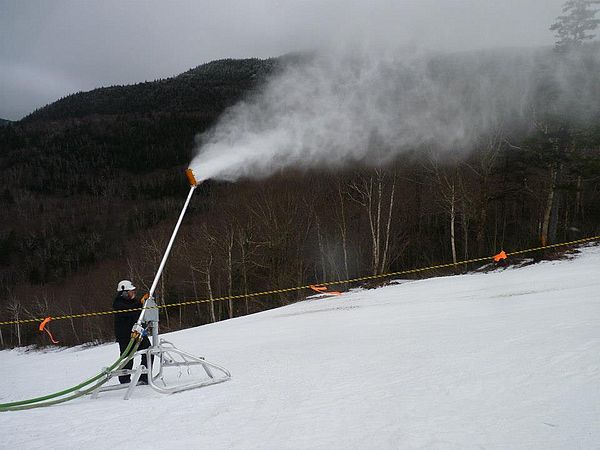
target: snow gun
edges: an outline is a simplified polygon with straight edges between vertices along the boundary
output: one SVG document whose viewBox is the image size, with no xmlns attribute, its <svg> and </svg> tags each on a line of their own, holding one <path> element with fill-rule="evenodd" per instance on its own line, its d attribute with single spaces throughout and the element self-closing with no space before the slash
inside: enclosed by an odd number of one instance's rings
<svg viewBox="0 0 600 450">
<path fill-rule="evenodd" d="M 145 331 L 142 324 L 147 321 L 150 322 L 158 316 L 157 306 L 154 300 L 154 293 L 156 289 L 177 234 L 193 194 L 199 184 L 196 179 L 192 169 L 188 168 L 185 173 L 190 185 L 190 189 L 188 195 L 166 249 L 150 289 L 139 317 L 132 329 L 132 338 L 138 340 L 144 335 Z M 153 329 L 153 340 L 158 338 L 156 337 Z"/>
<path fill-rule="evenodd" d="M 159 311 L 153 296 L 179 229 L 195 189 L 199 185 L 191 168 L 186 170 L 186 175 L 191 187 L 150 289 L 137 322 L 133 327 L 131 339 L 127 347 L 116 361 L 111 365 L 102 369 L 97 375 L 76 385 L 58 392 L 34 398 L 6 403 L 0 403 L 0 412 L 23 410 L 59 404 L 89 394 L 95 399 L 100 392 L 127 389 L 124 399 L 129 399 L 142 374 L 148 375 L 148 385 L 157 392 L 168 394 L 224 382 L 232 377 L 227 369 L 207 361 L 204 357 L 195 356 L 178 349 L 171 343 L 158 337 Z M 208 377 L 175 384 L 167 384 L 168 379 L 165 375 L 165 368 L 175 368 L 180 371 L 185 367 L 190 373 L 190 367 L 200 365 Z M 148 367 L 140 365 L 135 369 L 126 369 L 127 364 L 140 354 L 147 355 Z M 132 375 L 131 383 L 103 386 L 111 379 L 122 375 Z M 152 330 L 152 344 L 148 349 L 138 351 L 139 346 L 147 332 L 147 328 Z M 143 323 L 148 323 L 148 327 L 144 329 Z"/>
</svg>

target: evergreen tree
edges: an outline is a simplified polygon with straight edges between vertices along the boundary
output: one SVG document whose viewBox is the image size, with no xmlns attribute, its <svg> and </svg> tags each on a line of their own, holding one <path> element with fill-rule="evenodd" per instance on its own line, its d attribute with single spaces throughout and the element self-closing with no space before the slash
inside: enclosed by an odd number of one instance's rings
<svg viewBox="0 0 600 450">
<path fill-rule="evenodd" d="M 584 41 L 593 39 L 595 35 L 588 32 L 595 30 L 600 22 L 600 20 L 594 18 L 599 9 L 593 9 L 591 5 L 600 4 L 600 0 L 569 0 L 564 3 L 562 11 L 564 15 L 558 16 L 556 21 L 549 29 L 554 32 L 557 39 L 555 46 L 556 51 L 567 51 L 573 48 L 580 46 Z"/>
</svg>

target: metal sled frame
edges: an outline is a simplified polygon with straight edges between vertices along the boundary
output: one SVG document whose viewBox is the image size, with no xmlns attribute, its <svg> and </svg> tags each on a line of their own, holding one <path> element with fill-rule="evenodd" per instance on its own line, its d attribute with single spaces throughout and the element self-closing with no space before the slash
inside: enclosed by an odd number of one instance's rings
<svg viewBox="0 0 600 450">
<path fill-rule="evenodd" d="M 231 379 L 231 374 L 225 368 L 209 362 L 202 357 L 197 357 L 181 350 L 177 349 L 171 342 L 161 339 L 157 348 L 151 347 L 146 350 L 149 367 L 147 372 L 152 373 L 152 355 L 159 360 L 159 370 L 157 374 L 148 378 L 149 385 L 155 390 L 162 393 L 174 393 L 220 383 Z M 198 365 L 202 366 L 209 379 L 186 383 L 181 384 L 168 387 L 164 379 L 163 369 L 167 367 L 187 367 L 189 372 L 189 366 Z M 162 381 L 163 386 L 159 386 L 156 382 L 158 380 Z M 220 376 L 216 377 L 213 371 L 220 372 Z"/>
<path fill-rule="evenodd" d="M 127 389 L 124 399 L 130 398 L 142 374 L 148 374 L 148 385 L 154 390 L 163 394 L 170 394 L 203 387 L 228 381 L 231 377 L 230 372 L 222 367 L 207 361 L 202 357 L 195 356 L 176 348 L 171 342 L 161 339 L 157 345 L 138 352 L 134 356 L 146 354 L 148 363 L 148 367 L 141 365 L 134 369 L 127 369 L 115 370 L 107 374 L 108 379 L 126 375 L 131 375 L 131 383 L 100 387 L 92 393 L 92 398 L 97 398 L 100 392 Z M 165 379 L 164 368 L 186 368 L 189 375 L 191 366 L 202 366 L 208 378 L 172 385 L 168 385 Z M 158 365 L 158 372 L 153 375 L 154 369 Z"/>
<path fill-rule="evenodd" d="M 178 349 L 170 342 L 163 339 L 159 339 L 158 332 L 159 315 L 157 305 L 153 299 L 148 299 L 145 304 L 146 312 L 145 317 L 148 321 L 149 327 L 152 331 L 152 345 L 146 349 L 136 352 L 134 357 L 145 354 L 148 366 L 140 365 L 134 369 L 123 369 L 110 371 L 106 375 L 107 381 L 112 378 L 125 375 L 131 375 L 131 383 L 103 387 L 99 387 L 92 394 L 92 398 L 97 398 L 100 392 L 127 389 L 124 399 L 130 398 L 142 374 L 148 374 L 148 385 L 156 391 L 165 394 L 169 394 L 225 382 L 231 378 L 230 372 L 222 367 L 207 361 L 202 357 L 198 357 Z M 208 378 L 169 386 L 165 380 L 164 368 L 175 367 L 181 369 L 186 368 L 189 375 L 191 366 L 202 366 Z M 156 366 L 159 370 L 154 374 Z"/>
</svg>

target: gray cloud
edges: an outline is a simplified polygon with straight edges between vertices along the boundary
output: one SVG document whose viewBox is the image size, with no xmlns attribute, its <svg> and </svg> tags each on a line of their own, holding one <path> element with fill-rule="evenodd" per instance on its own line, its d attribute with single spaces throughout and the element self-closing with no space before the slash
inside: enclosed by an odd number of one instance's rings
<svg viewBox="0 0 600 450">
<path fill-rule="evenodd" d="M 170 76 L 216 58 L 269 57 L 292 51 L 325 48 L 345 43 L 349 46 L 371 45 L 384 46 L 412 45 L 436 49 L 468 49 L 501 46 L 533 46 L 553 43 L 548 27 L 559 13 L 562 0 L 447 0 L 228 0 L 134 1 L 0 0 L 0 117 L 17 119 L 28 112 L 68 93 L 114 84 L 124 84 Z"/>
</svg>

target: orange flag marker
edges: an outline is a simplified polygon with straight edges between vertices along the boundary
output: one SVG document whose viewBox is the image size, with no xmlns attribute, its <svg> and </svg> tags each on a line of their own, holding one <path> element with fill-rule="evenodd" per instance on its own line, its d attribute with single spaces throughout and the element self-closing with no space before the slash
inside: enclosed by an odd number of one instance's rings
<svg viewBox="0 0 600 450">
<path fill-rule="evenodd" d="M 39 331 L 42 332 L 46 332 L 48 335 L 50 339 L 53 344 L 57 344 L 60 342 L 56 340 L 55 340 L 48 328 L 46 328 L 47 324 L 52 320 L 52 317 L 47 317 L 40 323 L 39 327 Z"/>
<path fill-rule="evenodd" d="M 314 285 L 310 285 L 310 289 L 318 293 L 325 294 L 335 295 L 339 295 L 343 294 L 341 292 L 333 291 L 329 291 L 327 290 L 328 288 L 324 286 Z"/>
<path fill-rule="evenodd" d="M 507 259 L 507 255 L 503 249 L 502 251 L 493 257 L 493 259 L 495 262 L 499 262 L 499 261 Z"/>
</svg>

